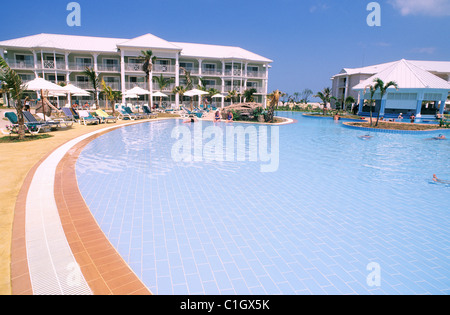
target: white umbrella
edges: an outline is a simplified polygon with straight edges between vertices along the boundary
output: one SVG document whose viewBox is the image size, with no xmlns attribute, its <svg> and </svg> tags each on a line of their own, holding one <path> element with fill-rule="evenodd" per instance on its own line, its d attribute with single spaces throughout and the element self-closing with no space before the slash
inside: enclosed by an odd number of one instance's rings
<svg viewBox="0 0 450 315">
<path fill-rule="evenodd" d="M 157 97 L 167 97 L 169 96 L 165 94 L 160 92 L 155 92 L 157 93 L 153 93 L 152 96 Z"/>
<path fill-rule="evenodd" d="M 203 95 L 208 95 L 209 93 L 198 89 L 194 89 L 189 91 L 188 91 L 183 95 L 186 96 L 191 97 L 191 110 L 193 110 L 193 98 L 194 96 L 198 96 L 201 97 Z M 199 105 L 200 103 L 200 98 L 199 100 Z"/>
<path fill-rule="evenodd" d="M 211 97 L 214 98 L 224 98 L 227 97 L 221 94 L 217 94 Z"/>
<path fill-rule="evenodd" d="M 126 94 L 141 95 L 150 95 L 150 93 L 149 91 L 144 89 L 137 86 L 132 89 L 127 91 L 126 90 Z"/>
<path fill-rule="evenodd" d="M 191 96 L 189 97 L 196 96 L 207 95 L 210 93 L 201 90 L 195 89 L 188 91 L 184 93 L 184 96 Z"/>
<path fill-rule="evenodd" d="M 44 97 L 43 92 L 44 90 L 50 92 L 65 92 L 68 90 L 67 89 L 56 84 L 46 80 L 42 78 L 37 78 L 25 84 L 25 90 L 34 91 L 40 91 L 41 96 L 42 108 L 44 114 L 45 116 L 45 112 Z M 45 121 L 45 117 L 44 115 L 44 119 Z"/>
<path fill-rule="evenodd" d="M 138 98 L 138 95 L 129 93 L 125 93 L 123 96 L 126 98 Z"/>
</svg>

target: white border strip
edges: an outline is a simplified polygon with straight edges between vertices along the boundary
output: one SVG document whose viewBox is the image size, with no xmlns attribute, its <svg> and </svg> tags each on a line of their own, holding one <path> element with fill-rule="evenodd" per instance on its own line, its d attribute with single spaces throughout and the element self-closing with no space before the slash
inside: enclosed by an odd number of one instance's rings
<svg viewBox="0 0 450 315">
<path fill-rule="evenodd" d="M 80 268 L 73 255 L 63 229 L 54 195 L 54 185 L 57 166 L 70 149 L 85 139 L 100 133 L 130 125 L 137 124 L 135 122 L 101 129 L 79 137 L 66 143 L 57 149 L 37 168 L 30 185 L 26 201 L 25 232 L 27 255 L 28 263 L 33 294 L 38 295 L 89 295 L 93 294 L 82 274 Z"/>
</svg>

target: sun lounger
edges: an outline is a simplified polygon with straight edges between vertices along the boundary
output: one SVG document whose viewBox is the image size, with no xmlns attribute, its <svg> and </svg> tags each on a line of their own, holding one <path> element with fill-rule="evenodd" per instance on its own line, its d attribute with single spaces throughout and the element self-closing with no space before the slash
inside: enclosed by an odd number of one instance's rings
<svg viewBox="0 0 450 315">
<path fill-rule="evenodd" d="M 24 117 L 28 123 L 33 124 L 40 124 L 44 126 L 47 126 L 52 129 L 56 129 L 59 127 L 59 123 L 52 122 L 48 121 L 39 121 L 30 113 L 32 112 L 24 111 L 23 113 Z"/>
<path fill-rule="evenodd" d="M 89 111 L 85 110 L 81 110 L 77 113 L 80 115 L 80 123 L 83 123 L 85 126 L 89 124 L 94 124 L 98 125 L 100 122 L 101 121 L 97 118 L 93 117 Z"/>
<path fill-rule="evenodd" d="M 77 121 L 79 120 L 79 116 L 78 115 L 76 116 L 74 112 L 71 108 L 62 108 L 62 111 L 66 118 L 72 121 L 78 122 Z"/>
<path fill-rule="evenodd" d="M 45 120 L 47 122 L 56 123 L 61 128 L 65 128 L 72 127 L 73 125 L 73 121 L 67 121 L 62 118 L 51 118 L 46 116 L 42 113 L 38 113 L 36 114 L 41 120 Z"/>
<path fill-rule="evenodd" d="M 144 113 L 148 115 L 149 118 L 156 118 L 159 116 L 155 113 L 152 113 L 149 107 L 147 106 L 149 105 L 144 105 L 143 108 Z"/>
<path fill-rule="evenodd" d="M 148 115 L 144 114 L 133 113 L 130 107 L 125 107 L 124 109 L 130 116 L 134 116 L 136 120 L 137 119 L 143 119 L 148 118 Z"/>
<path fill-rule="evenodd" d="M 108 115 L 106 112 L 100 109 L 95 111 L 96 115 L 100 118 L 103 123 L 108 123 L 106 122 L 112 121 L 114 123 L 118 122 L 117 121 L 117 117 Z"/>
<path fill-rule="evenodd" d="M 33 135 L 37 134 L 42 130 L 47 130 L 51 129 L 48 126 L 48 125 L 36 123 L 30 123 L 24 122 L 25 127 L 25 131 L 28 132 Z M 12 124 L 11 133 L 19 133 L 19 128 L 18 119 L 17 115 L 13 112 L 6 112 L 4 115 L 10 122 Z"/>
</svg>

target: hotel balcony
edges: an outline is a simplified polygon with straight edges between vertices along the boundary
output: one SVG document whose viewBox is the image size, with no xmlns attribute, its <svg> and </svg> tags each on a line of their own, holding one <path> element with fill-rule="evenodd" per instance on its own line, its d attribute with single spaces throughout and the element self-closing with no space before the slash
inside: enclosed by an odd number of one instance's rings
<svg viewBox="0 0 450 315">
<path fill-rule="evenodd" d="M 18 61 L 14 62 L 10 62 L 9 65 L 12 69 L 28 69 L 32 70 L 35 69 L 34 63 L 33 62 L 29 62 Z"/>
<path fill-rule="evenodd" d="M 162 65 L 157 64 L 153 65 L 153 73 L 170 73 L 175 74 L 175 66 L 171 65 Z M 128 72 L 143 72 L 143 68 L 141 63 L 126 63 L 125 66 L 125 71 Z"/>
</svg>

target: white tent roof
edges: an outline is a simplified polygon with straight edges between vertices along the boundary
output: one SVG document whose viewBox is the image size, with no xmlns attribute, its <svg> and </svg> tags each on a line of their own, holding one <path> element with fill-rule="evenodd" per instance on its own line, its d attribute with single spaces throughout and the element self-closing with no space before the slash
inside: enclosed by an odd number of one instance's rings
<svg viewBox="0 0 450 315">
<path fill-rule="evenodd" d="M 372 76 L 354 87 L 353 90 L 362 90 L 369 85 L 374 85 L 374 79 L 379 78 L 385 82 L 395 81 L 400 89 L 443 89 L 450 90 L 450 83 L 406 60 L 402 59 L 403 60 L 393 63 L 380 72 Z"/>
<path fill-rule="evenodd" d="M 156 92 L 151 95 L 154 97 L 167 97 L 169 96 L 161 92 Z"/>
</svg>

